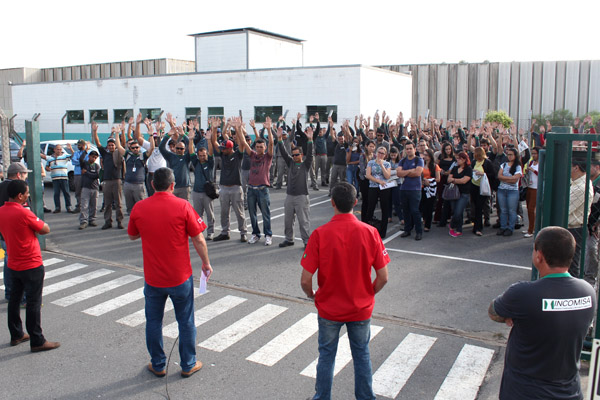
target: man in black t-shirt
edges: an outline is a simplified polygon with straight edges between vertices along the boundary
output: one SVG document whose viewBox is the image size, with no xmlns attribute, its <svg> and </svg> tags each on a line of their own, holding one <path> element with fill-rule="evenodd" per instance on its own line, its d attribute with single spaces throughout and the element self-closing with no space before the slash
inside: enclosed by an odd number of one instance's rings
<svg viewBox="0 0 600 400">
<path fill-rule="evenodd" d="M 497 322 L 503 322 L 512 327 L 506 349 L 504 370 L 500 390 L 500 400 L 537 399 L 583 399 L 580 382 L 579 371 L 580 354 L 585 336 L 596 310 L 596 295 L 594 289 L 584 280 L 571 277 L 568 271 L 575 249 L 575 240 L 568 230 L 560 227 L 553 226 L 542 229 L 536 237 L 532 259 L 534 265 L 539 272 L 541 279 L 531 282 L 521 282 L 514 284 L 490 304 L 488 312 L 491 319 Z"/>
</svg>

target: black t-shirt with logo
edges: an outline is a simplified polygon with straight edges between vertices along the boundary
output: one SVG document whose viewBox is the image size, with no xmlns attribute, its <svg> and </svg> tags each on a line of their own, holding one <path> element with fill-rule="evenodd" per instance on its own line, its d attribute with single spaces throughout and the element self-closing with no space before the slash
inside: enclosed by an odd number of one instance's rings
<svg viewBox="0 0 600 400">
<path fill-rule="evenodd" d="M 582 399 L 579 375 L 579 363 L 582 344 L 596 310 L 596 296 L 593 287 L 583 280 L 574 278 L 565 273 L 557 276 L 548 276 L 535 282 L 520 282 L 513 285 L 494 301 L 494 308 L 497 314 L 506 318 L 512 318 L 514 323 L 508 340 L 505 358 L 505 364 L 500 391 L 500 400 L 537 399 Z"/>
</svg>

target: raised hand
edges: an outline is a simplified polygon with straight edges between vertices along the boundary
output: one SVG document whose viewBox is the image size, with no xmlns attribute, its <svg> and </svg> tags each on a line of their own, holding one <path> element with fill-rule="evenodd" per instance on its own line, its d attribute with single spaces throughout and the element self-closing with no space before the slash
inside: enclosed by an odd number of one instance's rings
<svg viewBox="0 0 600 400">
<path fill-rule="evenodd" d="M 98 126 L 98 124 L 94 121 L 93 120 L 91 127 L 92 127 L 92 131 L 95 132 L 97 132 Z"/>
<path fill-rule="evenodd" d="M 312 127 L 310 125 L 306 130 L 306 135 L 309 141 L 311 141 L 313 138 L 314 132 Z"/>
<path fill-rule="evenodd" d="M 280 142 L 283 134 L 283 128 L 280 126 L 277 130 L 276 134 L 278 142 L 279 140 Z"/>
<path fill-rule="evenodd" d="M 267 116 L 265 120 L 265 124 L 264 122 L 263 127 L 264 129 L 268 129 L 270 130 L 272 125 L 272 121 L 270 117 Z M 300 118 L 300 113 L 298 113 L 298 118 Z"/>
<path fill-rule="evenodd" d="M 256 128 L 255 124 L 255 120 L 254 119 L 250 119 L 249 124 L 254 130 Z"/>
</svg>

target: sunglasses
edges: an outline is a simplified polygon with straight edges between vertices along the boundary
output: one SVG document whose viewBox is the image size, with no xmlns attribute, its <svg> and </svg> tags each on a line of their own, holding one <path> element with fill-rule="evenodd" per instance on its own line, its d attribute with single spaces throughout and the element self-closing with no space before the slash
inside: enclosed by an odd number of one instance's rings
<svg viewBox="0 0 600 400">
<path fill-rule="evenodd" d="M 131 146 L 130 149 L 134 150 L 135 149 L 139 149 L 139 146 Z"/>
<path fill-rule="evenodd" d="M 292 154 L 293 157 L 299 156 L 302 154 L 298 153 L 296 154 Z"/>
<path fill-rule="evenodd" d="M 185 148 L 183 147 L 176 147 L 176 150 L 185 150 Z"/>
</svg>

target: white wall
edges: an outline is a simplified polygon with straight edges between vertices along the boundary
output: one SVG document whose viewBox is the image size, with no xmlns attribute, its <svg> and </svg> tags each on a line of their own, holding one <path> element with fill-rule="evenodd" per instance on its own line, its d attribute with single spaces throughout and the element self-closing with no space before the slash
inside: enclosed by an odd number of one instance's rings
<svg viewBox="0 0 600 400">
<path fill-rule="evenodd" d="M 290 109 L 288 121 L 298 113 L 306 114 L 306 105 L 338 105 L 338 118 L 352 118 L 360 112 L 371 113 L 377 108 L 396 112 L 400 110 L 410 110 L 411 77 L 375 68 L 350 66 L 346 67 L 323 67 L 214 73 L 188 74 L 130 78 L 27 84 L 13 86 L 14 112 L 27 119 L 36 112 L 41 113 L 40 132 L 61 132 L 61 118 L 67 110 L 84 110 L 86 124 L 67 124 L 66 133 L 90 132 L 89 109 L 109 109 L 109 123 L 99 125 L 99 133 L 108 133 L 113 120 L 113 110 L 133 108 L 136 115 L 140 108 L 161 108 L 183 121 L 186 107 L 202 107 L 202 125 L 206 127 L 207 107 L 224 107 L 225 116 L 235 116 L 241 108 L 246 121 L 254 117 L 254 106 L 282 106 L 283 110 Z"/>
<path fill-rule="evenodd" d="M 256 32 L 248 31 L 249 49 L 249 69 L 273 68 L 296 67 L 303 66 L 302 44 L 300 43 L 268 36 Z"/>
<path fill-rule="evenodd" d="M 377 109 L 380 114 L 385 110 L 394 122 L 399 112 L 402 111 L 405 119 L 409 119 L 412 108 L 412 77 L 407 74 L 397 73 L 383 70 L 381 73 L 379 68 L 364 67 L 360 69 L 360 109 L 352 110 L 344 117 L 352 117 L 351 124 L 353 126 L 354 116 L 362 113 L 364 116 L 373 115 Z"/>
<path fill-rule="evenodd" d="M 240 32 L 238 33 L 222 34 L 211 36 L 199 36 L 195 37 L 195 50 L 196 72 L 226 71 L 247 69 L 247 57 L 246 32 Z"/>
</svg>

